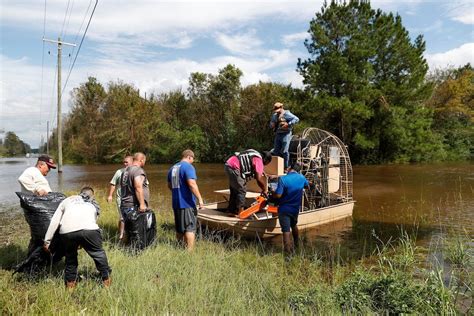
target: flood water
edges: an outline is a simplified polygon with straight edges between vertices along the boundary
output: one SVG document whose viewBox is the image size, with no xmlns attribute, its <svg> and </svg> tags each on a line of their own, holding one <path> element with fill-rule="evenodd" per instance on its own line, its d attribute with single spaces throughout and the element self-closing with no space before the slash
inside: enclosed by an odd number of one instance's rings
<svg viewBox="0 0 474 316">
<path fill-rule="evenodd" d="M 353 217 L 318 228 L 305 234 L 305 239 L 317 242 L 330 241 L 331 243 L 343 245 L 347 251 L 358 256 L 364 255 L 367 240 L 372 238 L 384 240 L 397 237 L 403 229 L 417 230 L 419 243 L 429 247 L 445 234 L 458 232 L 473 238 L 474 234 L 474 163 L 458 163 L 453 164 L 361 166 L 354 166 L 354 197 L 356 201 Z M 18 199 L 14 192 L 19 190 L 18 177 L 24 169 L 35 164 L 36 159 L 16 158 L 0 159 L 0 233 L 3 242 L 13 228 L 11 223 L 21 223 L 23 218 Z M 96 189 L 107 190 L 109 181 L 120 165 L 65 165 L 62 174 L 53 169 L 47 177 L 53 191 L 74 192 L 84 185 L 89 185 Z M 228 187 L 222 164 L 196 164 L 198 183 L 205 202 L 212 202 L 220 197 L 212 191 Z M 149 177 L 151 194 L 151 207 L 157 211 L 170 211 L 162 209 L 163 199 L 171 199 L 166 182 L 166 175 L 169 165 L 146 165 L 145 169 Z"/>
</svg>

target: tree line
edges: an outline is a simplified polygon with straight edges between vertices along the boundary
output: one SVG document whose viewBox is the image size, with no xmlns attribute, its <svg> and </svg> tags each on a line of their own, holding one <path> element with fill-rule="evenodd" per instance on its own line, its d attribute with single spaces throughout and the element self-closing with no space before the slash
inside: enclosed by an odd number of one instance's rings
<svg viewBox="0 0 474 316">
<path fill-rule="evenodd" d="M 300 89 L 278 83 L 264 82 L 242 87 L 240 80 L 243 72 L 234 65 L 227 65 L 214 74 L 196 72 L 190 74 L 188 91 L 176 90 L 143 98 L 135 87 L 121 81 L 110 82 L 105 86 L 92 77 L 72 91 L 72 109 L 64 124 L 64 156 L 67 161 L 79 163 L 102 163 L 119 161 L 125 153 L 145 151 L 153 162 L 173 162 L 184 148 L 192 148 L 202 162 L 221 162 L 234 151 L 249 148 L 260 150 L 273 148 L 273 136 L 268 124 L 273 103 L 280 101 L 301 119 L 294 129 L 297 134 L 310 125 L 333 132 L 345 142 L 355 163 L 419 162 L 472 159 L 474 150 L 474 71 L 470 64 L 458 69 L 451 68 L 428 73 L 428 67 L 423 55 L 426 45 L 421 35 L 412 41 L 399 15 L 372 9 L 368 1 L 331 2 L 324 5 L 311 21 L 305 43 L 310 57 L 297 60 L 297 69 L 303 78 L 304 87 Z M 53 132 L 51 149 L 57 137 Z"/>
<path fill-rule="evenodd" d="M 31 148 L 30 145 L 24 142 L 12 131 L 7 131 L 3 140 L 0 137 L 0 157 L 8 157 L 23 156 L 26 154 L 31 152 Z"/>
</svg>

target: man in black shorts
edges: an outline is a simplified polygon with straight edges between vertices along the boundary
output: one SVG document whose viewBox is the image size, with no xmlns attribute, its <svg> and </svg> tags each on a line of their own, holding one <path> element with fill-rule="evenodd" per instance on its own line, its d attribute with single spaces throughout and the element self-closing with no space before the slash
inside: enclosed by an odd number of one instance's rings
<svg viewBox="0 0 474 316">
<path fill-rule="evenodd" d="M 193 151 L 188 149 L 182 152 L 182 160 L 171 167 L 168 173 L 168 186 L 172 193 L 172 203 L 175 220 L 176 234 L 178 241 L 183 242 L 188 250 L 192 251 L 194 246 L 196 226 L 197 226 L 197 215 L 196 202 L 195 197 L 198 201 L 199 208 L 203 208 L 203 201 L 196 182 L 197 176 L 194 168 L 192 165 L 195 157 Z"/>
</svg>

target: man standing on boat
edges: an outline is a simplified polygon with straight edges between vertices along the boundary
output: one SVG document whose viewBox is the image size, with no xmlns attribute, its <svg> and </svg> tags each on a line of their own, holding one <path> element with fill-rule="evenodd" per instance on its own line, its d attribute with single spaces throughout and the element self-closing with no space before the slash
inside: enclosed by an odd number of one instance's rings
<svg viewBox="0 0 474 316">
<path fill-rule="evenodd" d="M 228 208 L 228 212 L 238 215 L 244 208 L 246 192 L 247 192 L 246 184 L 250 179 L 255 178 L 259 187 L 261 188 L 263 195 L 268 196 L 268 187 L 266 179 L 264 177 L 264 166 L 270 163 L 272 159 L 272 156 L 270 152 L 259 152 L 253 149 L 249 149 L 239 153 L 236 153 L 227 160 L 225 164 L 225 171 L 229 179 L 230 197 Z"/>
<path fill-rule="evenodd" d="M 301 166 L 296 163 L 288 169 L 288 174 L 278 178 L 278 185 L 273 195 L 278 201 L 278 216 L 283 235 L 284 252 L 288 255 L 292 254 L 298 245 L 299 234 L 297 225 L 299 212 L 302 202 L 303 190 L 305 187 L 309 187 L 309 183 L 303 175 L 299 173 Z M 291 232 L 293 239 L 290 235 Z"/>
<path fill-rule="evenodd" d="M 184 243 L 188 251 L 192 251 L 194 246 L 195 238 L 195 233 L 197 226 L 197 217 L 196 200 L 197 197 L 199 209 L 203 207 L 203 201 L 196 181 L 197 179 L 195 168 L 192 165 L 195 157 L 194 152 L 188 149 L 183 151 L 181 161 L 172 166 L 169 170 L 167 178 L 169 188 L 172 192 L 172 205 L 174 214 L 176 234 L 177 240 Z"/>
<path fill-rule="evenodd" d="M 126 219 L 128 214 L 133 211 L 145 212 L 149 205 L 149 189 L 147 176 L 143 168 L 146 162 L 146 156 L 144 153 L 138 152 L 134 154 L 132 164 L 125 168 L 121 177 L 121 212 L 122 218 Z"/>
<path fill-rule="evenodd" d="M 49 185 L 48 181 L 45 177 L 51 169 L 57 169 L 53 159 L 47 155 L 39 156 L 35 167 L 30 167 L 24 170 L 18 179 L 21 186 L 21 192 L 30 192 L 37 195 L 43 196 L 47 194 L 52 191 Z"/>
<path fill-rule="evenodd" d="M 273 112 L 270 123 L 270 128 L 274 130 L 275 134 L 273 154 L 280 156 L 284 159 L 284 169 L 288 168 L 289 156 L 289 146 L 291 139 L 293 126 L 299 122 L 299 118 L 293 114 L 289 110 L 285 110 L 283 103 L 276 102 L 273 107 Z"/>
<path fill-rule="evenodd" d="M 107 199 L 108 203 L 112 202 L 114 190 L 116 193 L 116 202 L 119 215 L 118 227 L 119 231 L 119 237 L 120 241 L 123 237 L 124 231 L 124 219 L 122 215 L 120 207 L 121 203 L 121 184 L 120 182 L 122 173 L 127 167 L 133 163 L 133 156 L 126 156 L 123 160 L 124 168 L 118 169 L 111 180 L 110 183 L 108 198 Z"/>
</svg>

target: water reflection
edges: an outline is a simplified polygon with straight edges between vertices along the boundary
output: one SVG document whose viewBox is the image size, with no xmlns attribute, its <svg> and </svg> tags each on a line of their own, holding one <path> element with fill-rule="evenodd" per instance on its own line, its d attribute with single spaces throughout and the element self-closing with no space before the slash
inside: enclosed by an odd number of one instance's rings
<svg viewBox="0 0 474 316">
<path fill-rule="evenodd" d="M 315 246 L 330 247 L 337 244 L 340 250 L 347 253 L 350 257 L 357 257 L 373 249 L 371 243 L 378 238 L 385 241 L 399 235 L 402 228 L 417 232 L 419 239 L 428 245 L 434 235 L 451 231 L 461 231 L 474 236 L 474 165 L 470 163 L 455 164 L 364 166 L 354 166 L 354 194 L 356 201 L 353 218 L 328 224 L 305 233 L 304 238 Z M 47 177 L 53 190 L 64 192 L 75 192 L 84 185 L 90 185 L 105 196 L 108 188 L 108 184 L 119 165 L 65 165 L 62 174 L 58 174 L 56 170 L 52 170 Z M 11 159 L 0 159 L 0 216 L 3 220 L 0 230 L 1 235 L 5 233 L 5 214 L 17 214 L 21 219 L 21 211 L 15 191 L 19 190 L 18 177 L 24 169 L 35 164 L 36 159 Z M 199 187 L 206 202 L 216 201 L 221 197 L 213 191 L 228 187 L 222 164 L 196 164 Z M 166 182 L 166 175 L 170 165 L 146 165 L 145 169 L 150 179 L 151 207 L 159 211 L 171 211 L 163 209 L 163 205 L 169 205 L 170 195 Z M 281 241 L 277 238 L 272 242 L 277 245 Z"/>
</svg>

